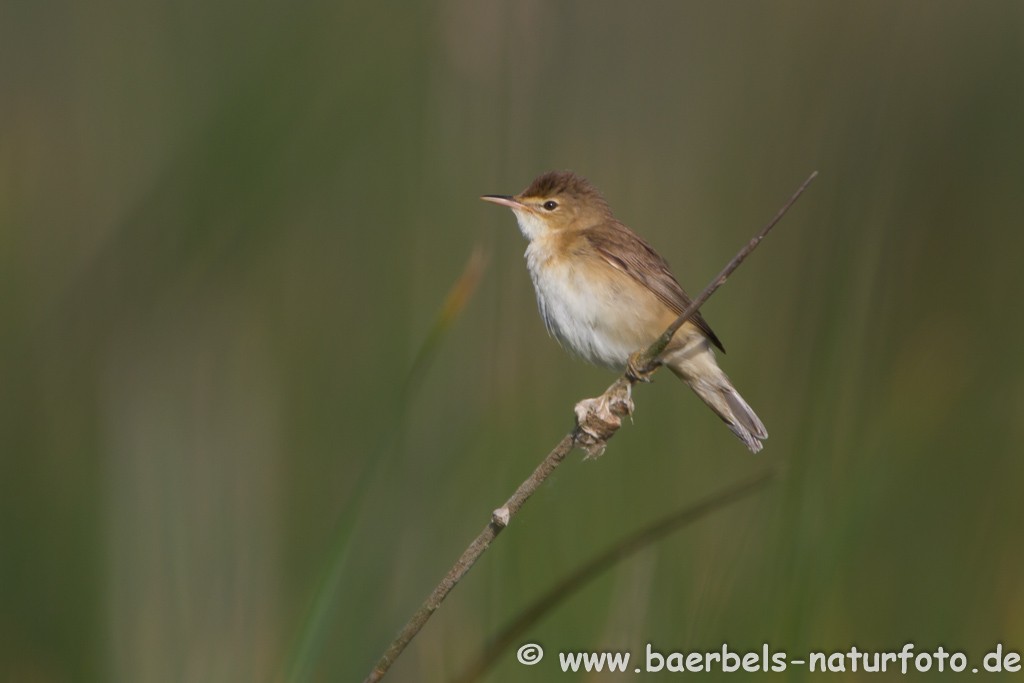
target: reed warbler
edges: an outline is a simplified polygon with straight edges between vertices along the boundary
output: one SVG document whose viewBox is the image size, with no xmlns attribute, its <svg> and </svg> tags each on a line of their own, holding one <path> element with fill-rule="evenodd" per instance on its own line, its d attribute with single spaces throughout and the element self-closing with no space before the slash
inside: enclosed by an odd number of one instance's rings
<svg viewBox="0 0 1024 683">
<path fill-rule="evenodd" d="M 516 196 L 488 195 L 481 199 L 511 208 L 522 233 L 529 242 L 525 256 L 536 294 L 539 309 L 548 332 L 572 353 L 593 364 L 622 372 L 633 353 L 651 344 L 692 303 L 671 272 L 668 264 L 650 245 L 614 217 L 605 199 L 587 180 L 568 170 L 539 175 L 526 190 Z M 695 392 L 752 452 L 759 452 L 768 435 L 762 423 L 717 364 L 713 348 L 725 349 L 699 311 L 678 330 L 659 360 Z"/>
</svg>

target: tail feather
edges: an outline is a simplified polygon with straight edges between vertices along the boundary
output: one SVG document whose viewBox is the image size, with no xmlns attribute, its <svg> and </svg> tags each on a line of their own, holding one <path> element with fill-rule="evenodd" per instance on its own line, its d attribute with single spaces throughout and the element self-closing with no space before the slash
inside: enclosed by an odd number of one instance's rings
<svg viewBox="0 0 1024 683">
<path fill-rule="evenodd" d="M 763 424 L 743 398 L 738 394 L 725 374 L 718 366 L 709 344 L 705 342 L 695 349 L 691 346 L 684 352 L 674 354 L 666 358 L 666 365 L 704 401 L 729 427 L 751 452 L 756 453 L 763 448 L 762 440 L 767 438 L 768 434 Z"/>
<path fill-rule="evenodd" d="M 724 398 L 730 409 L 732 421 L 720 413 L 719 414 L 730 426 L 732 430 L 747 446 L 754 453 L 760 451 L 762 447 L 760 440 L 766 439 L 768 434 L 763 424 L 743 398 L 736 391 L 731 385 L 725 388 L 720 389 Z"/>
</svg>

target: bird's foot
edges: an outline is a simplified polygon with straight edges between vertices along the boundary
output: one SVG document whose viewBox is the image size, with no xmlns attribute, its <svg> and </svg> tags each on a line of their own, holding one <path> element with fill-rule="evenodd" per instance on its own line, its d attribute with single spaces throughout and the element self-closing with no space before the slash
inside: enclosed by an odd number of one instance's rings
<svg viewBox="0 0 1024 683">
<path fill-rule="evenodd" d="M 645 363 L 641 363 L 641 358 L 643 350 L 634 352 L 629 358 L 626 367 L 625 374 L 631 383 L 642 382 L 648 383 L 652 382 L 651 376 L 655 370 Z"/>
</svg>

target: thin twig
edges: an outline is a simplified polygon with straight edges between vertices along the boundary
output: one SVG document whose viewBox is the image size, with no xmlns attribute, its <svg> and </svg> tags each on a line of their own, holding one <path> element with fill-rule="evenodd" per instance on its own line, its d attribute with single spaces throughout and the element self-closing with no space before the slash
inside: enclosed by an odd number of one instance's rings
<svg viewBox="0 0 1024 683">
<path fill-rule="evenodd" d="M 571 451 L 575 443 L 574 432 L 569 432 L 504 505 L 493 513 L 491 521 L 471 544 L 433 592 L 407 623 L 389 647 L 365 681 L 369 683 L 380 680 L 411 640 L 439 606 L 446 596 L 469 570 L 494 539 L 505 527 L 510 519 Z"/>
<path fill-rule="evenodd" d="M 796 191 L 789 200 L 749 243 L 739 252 L 712 282 L 665 331 L 652 345 L 647 348 L 641 358 L 648 366 L 656 360 L 670 342 L 674 334 L 688 319 L 692 317 L 707 300 L 726 280 L 757 246 L 802 194 L 819 173 L 815 170 Z"/>
<path fill-rule="evenodd" d="M 576 407 L 577 427 L 569 432 L 504 505 L 493 512 L 491 521 L 467 549 L 433 592 L 410 619 L 392 642 L 363 683 L 372 683 L 379 681 L 449 593 L 521 507 L 575 446 L 581 446 L 592 458 L 603 451 L 608 440 L 621 425 L 621 417 L 632 412 L 633 406 L 630 395 L 632 385 L 644 379 L 658 367 L 657 359 L 680 326 L 698 310 L 701 306 L 752 251 L 799 197 L 818 173 L 814 171 L 769 223 L 739 252 L 719 275 L 689 307 L 669 327 L 662 336 L 630 362 L 630 366 L 600 398 L 582 400 Z"/>
<path fill-rule="evenodd" d="M 703 500 L 676 511 L 628 535 L 569 574 L 523 611 L 493 638 L 479 657 L 466 668 L 455 683 L 472 683 L 482 677 L 505 650 L 555 608 L 613 566 L 676 531 L 716 511 L 743 500 L 765 487 L 777 474 L 771 469 L 728 487 Z"/>
</svg>

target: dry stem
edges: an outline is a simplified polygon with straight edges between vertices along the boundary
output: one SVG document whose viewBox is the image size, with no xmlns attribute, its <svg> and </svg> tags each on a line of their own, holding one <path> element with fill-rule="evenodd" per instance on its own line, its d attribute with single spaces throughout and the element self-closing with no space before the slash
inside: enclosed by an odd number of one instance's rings
<svg viewBox="0 0 1024 683">
<path fill-rule="evenodd" d="M 446 596 L 469 570 L 498 534 L 504 529 L 508 522 L 573 448 L 575 441 L 575 431 L 568 433 L 502 507 L 493 512 L 491 521 L 470 545 L 428 598 L 401 630 L 365 681 L 369 683 L 379 681 L 415 635 L 440 605 Z"/>
</svg>

